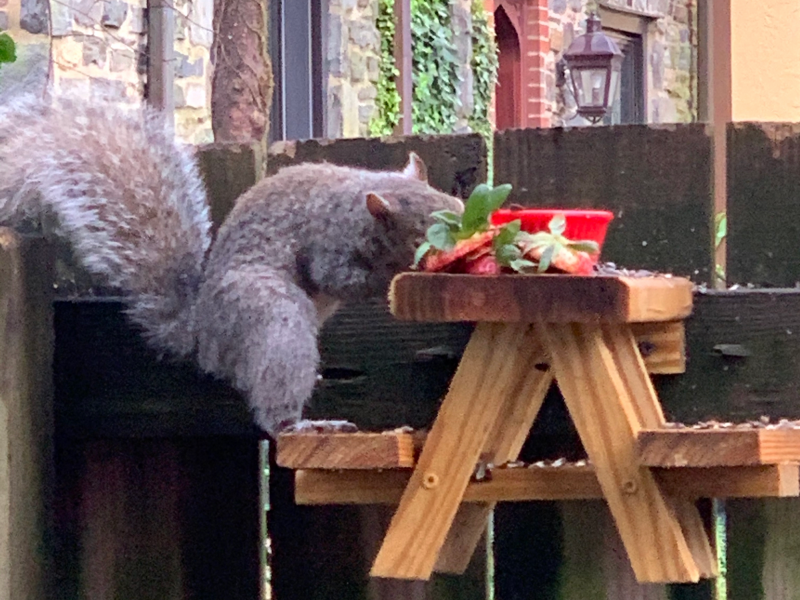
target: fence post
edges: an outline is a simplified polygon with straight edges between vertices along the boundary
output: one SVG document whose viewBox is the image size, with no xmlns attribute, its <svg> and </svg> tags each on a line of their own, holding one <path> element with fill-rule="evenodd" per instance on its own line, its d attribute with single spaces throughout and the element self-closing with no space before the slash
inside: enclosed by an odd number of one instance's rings
<svg viewBox="0 0 800 600">
<path fill-rule="evenodd" d="M 53 286 L 53 261 L 49 246 L 43 239 L 19 236 L 10 229 L 0 228 L 0 600 L 43 599 L 48 596 L 48 541 L 53 427 L 51 366 L 53 349 L 52 306 Z"/>
</svg>

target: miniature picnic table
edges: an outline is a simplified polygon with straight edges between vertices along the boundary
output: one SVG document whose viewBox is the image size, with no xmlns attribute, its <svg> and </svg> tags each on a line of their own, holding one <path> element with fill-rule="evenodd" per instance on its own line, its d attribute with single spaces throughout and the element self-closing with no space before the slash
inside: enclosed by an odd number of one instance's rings
<svg viewBox="0 0 800 600">
<path fill-rule="evenodd" d="M 392 502 L 402 489 L 397 508 L 370 573 L 373 577 L 428 579 L 433 572 L 464 572 L 496 501 L 603 497 L 607 502 L 639 582 L 692 582 L 717 575 L 717 563 L 695 502 L 696 497 L 741 496 L 797 496 L 800 429 L 684 430 L 669 428 L 648 373 L 684 371 L 683 321 L 692 311 L 692 283 L 687 279 L 662 275 L 641 277 L 538 275 L 476 276 L 472 275 L 409 273 L 395 277 L 390 293 L 390 311 L 399 319 L 436 322 L 469 321 L 477 323 L 435 420 L 423 441 L 409 434 L 334 434 L 327 436 L 282 435 L 278 445 L 279 463 L 297 469 L 296 498 L 307 503 Z M 474 481 L 476 464 L 500 465 L 515 461 L 555 378 L 591 463 L 580 468 L 496 471 L 489 482 Z M 668 356 L 642 357 L 637 340 L 642 334 L 670 339 Z M 414 467 L 411 476 L 396 467 Z M 417 459 L 414 454 L 414 443 L 422 446 Z"/>
</svg>

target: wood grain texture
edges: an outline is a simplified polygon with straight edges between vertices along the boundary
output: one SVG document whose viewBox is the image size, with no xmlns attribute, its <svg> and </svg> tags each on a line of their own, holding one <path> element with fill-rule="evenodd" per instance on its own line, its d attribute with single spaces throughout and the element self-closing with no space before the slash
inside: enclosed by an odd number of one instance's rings
<svg viewBox="0 0 800 600">
<path fill-rule="evenodd" d="M 52 550 L 49 544 L 53 466 L 52 359 L 53 345 L 52 308 L 54 261 L 51 247 L 40 239 L 20 236 L 5 228 L 0 228 L 0 598 L 7 600 L 19 598 L 42 600 L 50 596 L 49 554 Z"/>
<path fill-rule="evenodd" d="M 494 464 L 503 464 L 516 460 L 542 405 L 553 380 L 549 367 L 544 366 L 517 375 L 517 386 L 508 390 L 508 394 L 493 400 L 501 404 L 500 412 L 490 432 L 482 453 L 482 460 Z M 460 574 L 464 572 L 486 526 L 490 514 L 494 507 L 494 502 L 483 505 L 462 505 L 459 509 L 452 527 L 440 552 L 435 568 L 437 572 Z M 534 353 L 538 357 L 537 362 L 542 365 L 548 360 L 540 341 L 532 340 L 537 346 Z"/>
<path fill-rule="evenodd" d="M 683 374 L 686 369 L 685 327 L 684 321 L 668 321 L 670 322 L 638 323 L 632 324 L 631 328 L 638 347 L 642 354 L 647 372 L 653 375 Z"/>
<path fill-rule="evenodd" d="M 393 315 L 404 320 L 441 322 L 459 321 L 510 322 L 596 322 L 619 323 L 671 321 L 686 318 L 692 310 L 692 283 L 686 279 L 661 276 L 636 278 L 601 276 L 517 275 L 479 276 L 465 274 L 405 273 L 394 278 L 389 292 L 390 308 Z"/>
<path fill-rule="evenodd" d="M 493 149 L 494 181 L 513 185 L 508 202 L 533 207 L 600 208 L 615 211 L 603 249 L 603 259 L 625 266 L 669 272 L 691 277 L 697 281 L 710 282 L 713 276 L 713 238 L 712 171 L 712 135 L 706 123 L 674 125 L 627 125 L 610 128 L 534 129 L 496 131 Z"/>
<path fill-rule="evenodd" d="M 648 469 L 639 466 L 636 451 L 636 435 L 642 426 L 639 419 L 656 420 L 660 411 L 654 392 L 646 393 L 647 387 L 642 386 L 647 377 L 641 364 L 625 365 L 620 369 L 604 340 L 604 332 L 597 326 L 575 324 L 571 325 L 547 325 L 542 327 L 545 343 L 550 353 L 554 371 L 571 416 L 589 456 L 595 466 L 597 476 L 630 558 L 639 582 L 697 582 L 701 577 L 712 575 L 707 571 L 714 563 L 704 530 L 683 532 L 688 523 L 678 517 Z M 696 556 L 698 544 L 695 540 L 706 543 L 700 548 L 707 556 Z M 616 361 L 625 361 L 624 357 L 617 355 Z M 696 521 L 687 525 L 693 528 L 697 525 Z"/>
<path fill-rule="evenodd" d="M 750 429 L 744 430 L 730 429 L 690 430 L 645 430 L 640 432 L 637 442 L 641 464 L 649 466 L 677 467 L 684 466 L 739 466 L 777 464 L 787 462 L 800 462 L 800 429 Z"/>
<path fill-rule="evenodd" d="M 535 369 L 539 357 L 530 326 L 481 323 L 476 327 L 427 439 L 414 472 L 399 505 L 371 571 L 373 576 L 408 579 L 429 579 L 440 551 L 448 533 L 471 475 L 501 410 L 501 404 L 494 401 L 519 388 L 519 377 Z"/>
<path fill-rule="evenodd" d="M 668 495 L 691 500 L 703 498 L 792 497 L 800 495 L 798 480 L 800 469 L 797 465 L 772 465 L 774 466 L 651 469 L 659 485 Z M 489 480 L 471 481 L 466 489 L 463 500 L 468 503 L 587 500 L 604 498 L 592 465 L 496 469 Z M 397 504 L 411 475 L 410 470 L 360 471 L 299 470 L 295 476 L 295 498 L 299 505 L 347 504 Z"/>
<path fill-rule="evenodd" d="M 278 437 L 276 462 L 279 466 L 292 469 L 388 469 L 413 467 L 415 462 L 413 434 L 392 432 L 376 433 L 360 433 L 306 433 L 282 434 Z"/>
</svg>

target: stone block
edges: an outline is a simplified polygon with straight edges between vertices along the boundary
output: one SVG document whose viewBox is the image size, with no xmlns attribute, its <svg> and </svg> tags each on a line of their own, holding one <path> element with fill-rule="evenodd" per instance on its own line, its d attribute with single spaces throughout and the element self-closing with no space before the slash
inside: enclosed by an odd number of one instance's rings
<svg viewBox="0 0 800 600">
<path fill-rule="evenodd" d="M 74 14 L 71 3 L 66 2 L 51 2 L 50 6 L 51 14 L 51 33 L 53 37 L 63 37 L 71 34 L 74 30 Z"/>
<path fill-rule="evenodd" d="M 370 49 L 378 51 L 380 47 L 380 35 L 374 23 L 357 20 L 349 22 L 349 36 L 351 41 L 360 48 L 365 49 Z"/>
<path fill-rule="evenodd" d="M 367 57 L 366 65 L 367 63 L 367 74 L 369 82 L 377 82 L 380 78 L 380 62 L 377 56 L 371 55 Z"/>
<path fill-rule="evenodd" d="M 21 0 L 20 9 L 20 27 L 27 32 L 35 34 L 40 34 L 48 32 L 49 28 L 48 5 L 47 0 Z"/>
<path fill-rule="evenodd" d="M 567 0 L 549 0 L 549 9 L 552 14 L 556 14 L 560 15 L 565 13 L 567 6 Z"/>
<path fill-rule="evenodd" d="M 177 78 L 198 77 L 202 76 L 204 71 L 204 62 L 202 58 L 199 58 L 194 61 L 190 61 L 188 57 L 181 54 L 181 58 L 178 62 L 178 67 L 176 73 Z"/>
<path fill-rule="evenodd" d="M 129 26 L 132 33 L 137 34 L 142 34 L 146 33 L 147 25 L 147 18 L 146 20 L 147 10 L 137 6 L 131 6 L 131 18 L 129 22 Z"/>
<path fill-rule="evenodd" d="M 83 65 L 88 66 L 94 64 L 103 69 L 106 63 L 108 47 L 107 42 L 102 38 L 98 37 L 86 36 L 83 43 Z"/>
<path fill-rule="evenodd" d="M 335 77 L 345 77 L 349 75 L 350 71 L 350 59 L 347 49 L 347 38 L 349 34 L 347 25 L 341 15 L 331 14 L 329 17 L 329 22 L 327 48 L 327 61 L 329 74 Z"/>
<path fill-rule="evenodd" d="M 83 64 L 83 53 L 84 51 L 82 42 L 84 37 L 83 35 L 75 35 L 61 40 L 56 44 L 54 44 L 54 53 L 59 62 L 67 66 L 78 66 Z"/>
<path fill-rule="evenodd" d="M 185 15 L 179 13 L 175 13 L 174 36 L 175 41 L 182 41 L 186 39 L 187 35 L 187 29 L 188 23 Z"/>
<path fill-rule="evenodd" d="M 175 108 L 184 108 L 186 105 L 186 100 L 183 88 L 181 85 L 175 84 L 174 87 L 174 104 Z"/>
<path fill-rule="evenodd" d="M 352 81 L 357 82 L 363 80 L 366 76 L 367 71 L 366 56 L 359 50 L 354 49 L 350 56 L 350 77 Z"/>
<path fill-rule="evenodd" d="M 369 85 L 359 89 L 358 93 L 358 97 L 359 101 L 373 101 L 377 96 L 377 89 L 373 85 Z"/>
<path fill-rule="evenodd" d="M 0 8 L 3 8 L 7 6 L 8 4 L 8 0 L 0 0 Z"/>
<path fill-rule="evenodd" d="M 207 94 L 206 85 L 204 84 L 189 83 L 186 87 L 186 106 L 190 108 L 206 108 L 207 104 Z"/>
<path fill-rule="evenodd" d="M 358 114 L 359 122 L 363 124 L 368 124 L 370 121 L 375 111 L 375 107 L 374 104 L 360 105 L 358 109 Z"/>
<path fill-rule="evenodd" d="M 103 4 L 103 14 L 101 22 L 104 27 L 114 29 L 120 28 L 126 19 L 128 11 L 128 3 L 120 0 L 105 0 Z"/>
<path fill-rule="evenodd" d="M 134 51 L 127 49 L 112 49 L 110 53 L 110 62 L 109 64 L 111 72 L 128 72 L 133 71 L 135 63 L 135 56 Z"/>
<path fill-rule="evenodd" d="M 190 27 L 190 39 L 193 44 L 199 45 L 210 48 L 213 41 L 213 0 L 193 0 L 189 17 Z"/>
<path fill-rule="evenodd" d="M 330 139 L 334 139 L 342 137 L 343 131 L 342 108 L 341 93 L 342 89 L 341 85 L 332 85 L 328 87 L 327 100 L 327 129 L 325 137 Z"/>
<path fill-rule="evenodd" d="M 89 27 L 97 26 L 101 21 L 103 10 L 103 4 L 101 0 L 73 0 L 75 8 L 74 14 L 75 20 L 79 25 Z"/>
<path fill-rule="evenodd" d="M 652 44 L 650 55 L 650 63 L 652 74 L 652 84 L 655 89 L 663 89 L 664 81 L 664 47 L 663 43 L 656 39 Z"/>
<path fill-rule="evenodd" d="M 0 31 L 4 31 L 8 29 L 9 25 L 8 13 L 4 11 L 0 11 Z"/>
</svg>

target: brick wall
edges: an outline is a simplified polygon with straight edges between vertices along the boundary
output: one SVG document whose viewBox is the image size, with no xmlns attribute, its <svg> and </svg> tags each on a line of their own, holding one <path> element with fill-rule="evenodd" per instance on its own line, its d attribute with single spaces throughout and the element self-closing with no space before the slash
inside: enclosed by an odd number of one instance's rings
<svg viewBox="0 0 800 600">
<path fill-rule="evenodd" d="M 523 126 L 528 127 L 550 127 L 550 111 L 546 101 L 546 88 L 548 72 L 547 60 L 550 53 L 550 30 L 548 0 L 527 0 L 522 9 L 523 22 L 521 46 L 522 52 L 522 89 L 524 96 L 523 113 L 524 117 Z"/>
</svg>

